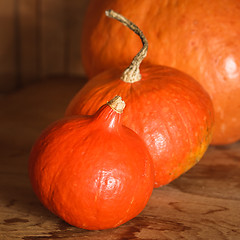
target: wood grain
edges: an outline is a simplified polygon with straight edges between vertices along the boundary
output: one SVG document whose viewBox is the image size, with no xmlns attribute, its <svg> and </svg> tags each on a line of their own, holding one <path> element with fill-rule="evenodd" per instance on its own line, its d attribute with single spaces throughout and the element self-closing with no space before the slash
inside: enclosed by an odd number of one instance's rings
<svg viewBox="0 0 240 240">
<path fill-rule="evenodd" d="M 210 147 L 202 160 L 189 171 L 168 185 L 154 190 L 150 200 L 143 212 L 135 218 L 118 228 L 101 231 L 88 231 L 71 226 L 52 214 L 42 206 L 32 191 L 28 178 L 27 165 L 29 153 L 33 143 L 43 129 L 53 121 L 63 116 L 65 108 L 72 97 L 84 83 L 85 79 L 50 79 L 31 86 L 9 95 L 0 98 L 0 151 L 1 155 L 0 162 L 0 239 L 22 239 L 26 240 L 45 239 L 122 240 L 140 239 L 144 240 L 155 239 L 166 240 L 171 239 L 204 240 L 208 239 L 219 240 L 240 240 L 240 143 L 219 147 Z"/>
<path fill-rule="evenodd" d="M 0 91 L 3 90 L 7 91 L 11 89 L 15 88 L 18 83 L 19 79 L 17 77 L 19 70 L 17 64 L 17 54 L 16 31 L 16 27 L 15 4 L 15 0 L 4 1 L 6 0 L 0 0 L 0 57 Z"/>
<path fill-rule="evenodd" d="M 39 59 L 40 54 L 38 48 L 39 48 L 38 37 L 38 33 L 39 29 L 38 24 L 38 17 L 37 10 L 38 12 L 39 2 L 36 0 L 22 0 L 17 2 L 17 8 L 18 22 L 19 26 L 18 33 L 19 42 L 17 47 L 18 47 L 20 62 L 19 61 L 20 69 L 21 85 L 25 85 L 33 81 L 37 81 L 39 77 Z"/>
<path fill-rule="evenodd" d="M 51 76 L 80 76 L 84 74 L 81 62 L 80 52 L 81 32 L 83 17 L 87 6 L 88 0 L 19 0 L 0 0 L 0 69 L 0 92 L 4 93 L 26 85 L 32 83 L 37 82 L 44 78 L 48 78 Z"/>
</svg>

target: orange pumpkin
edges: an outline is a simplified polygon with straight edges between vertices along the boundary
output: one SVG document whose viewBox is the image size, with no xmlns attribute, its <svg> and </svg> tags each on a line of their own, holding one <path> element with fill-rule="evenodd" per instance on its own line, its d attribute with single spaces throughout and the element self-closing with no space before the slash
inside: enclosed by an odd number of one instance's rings
<svg viewBox="0 0 240 240">
<path fill-rule="evenodd" d="M 234 142 L 240 139 L 240 48 L 239 40 L 240 36 L 240 0 L 217 0 L 213 1 L 199 0 L 140 0 L 128 0 L 127 2 L 120 0 L 91 0 L 86 15 L 83 33 L 82 44 L 82 59 L 85 70 L 88 76 L 92 77 L 105 70 L 123 65 L 126 67 L 140 47 L 140 43 L 136 37 L 130 34 L 128 30 L 106 19 L 104 15 L 105 10 L 111 8 L 116 10 L 137 24 L 146 35 L 150 46 L 147 57 L 145 61 L 152 64 L 164 65 L 173 67 L 185 72 L 201 83 L 201 84 L 211 96 L 215 110 L 215 129 L 212 144 L 226 144 Z M 118 34 L 120 39 L 116 37 Z"/>
<path fill-rule="evenodd" d="M 147 145 L 154 162 L 155 176 L 155 188 L 167 184 L 185 172 L 198 162 L 203 155 L 211 141 L 213 126 L 213 108 L 211 100 L 209 96 L 199 83 L 189 76 L 179 71 L 169 67 L 159 66 L 144 66 L 140 68 L 140 74 L 138 66 L 146 54 L 147 42 L 140 30 L 139 34 L 143 40 L 144 46 L 140 52 L 134 59 L 130 67 L 126 69 L 124 74 L 122 69 L 115 69 L 103 72 L 90 80 L 87 83 L 77 94 L 70 103 L 66 111 L 66 115 L 85 114 L 92 114 L 107 100 L 116 95 L 122 96 L 126 103 L 126 107 L 123 118 L 123 123 L 140 135 Z M 137 31 L 134 23 L 127 24 L 132 30 Z"/>
<path fill-rule="evenodd" d="M 144 142 L 131 130 L 121 124 L 121 113 L 125 104 L 118 96 L 107 104 L 103 105 L 93 116 L 79 116 L 62 119 L 54 123 L 45 130 L 35 144 L 30 155 L 29 166 L 29 172 L 32 185 L 36 194 L 41 201 L 47 208 L 70 224 L 85 229 L 101 229 L 112 228 L 120 225 L 131 219 L 141 212 L 147 203 L 153 189 L 153 182 L 154 178 L 152 160 Z"/>
</svg>

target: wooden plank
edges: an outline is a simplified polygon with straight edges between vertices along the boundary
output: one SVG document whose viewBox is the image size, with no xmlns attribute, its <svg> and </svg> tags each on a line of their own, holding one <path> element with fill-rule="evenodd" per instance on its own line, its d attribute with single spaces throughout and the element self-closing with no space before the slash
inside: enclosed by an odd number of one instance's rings
<svg viewBox="0 0 240 240">
<path fill-rule="evenodd" d="M 64 75 L 65 73 L 64 61 L 65 55 L 65 36 L 66 38 L 65 31 L 65 0 L 41 0 L 41 48 L 42 58 L 41 56 L 42 64 L 41 62 L 42 67 L 41 71 L 43 78 L 44 76 L 59 75 Z"/>
<path fill-rule="evenodd" d="M 81 60 L 80 48 L 81 40 L 81 32 L 83 21 L 84 15 L 87 7 L 88 1 L 89 0 L 81 0 L 83 1 L 76 0 L 72 0 L 70 1 L 66 1 L 66 37 L 67 35 L 66 44 L 66 72 L 70 74 L 68 75 L 75 76 L 83 75 L 84 71 L 82 67 Z"/>
<path fill-rule="evenodd" d="M 80 52 L 81 30 L 84 13 L 88 2 L 88 0 L 81 0 L 83 1 L 73 0 L 70 1 L 66 0 L 42 0 L 41 20 L 42 60 L 42 70 L 44 76 L 55 75 L 74 76 L 78 76 L 83 74 L 83 69 L 82 69 Z"/>
<path fill-rule="evenodd" d="M 6 92 L 15 88 L 17 84 L 17 79 L 16 77 L 18 73 L 17 59 L 16 52 L 16 25 L 15 4 L 15 0 L 0 0 L 0 57 L 0 92 Z"/>
<path fill-rule="evenodd" d="M 79 76 L 83 74 L 81 62 L 80 52 L 81 30 L 83 17 L 87 6 L 88 0 L 70 0 L 10 0 L 8 1 L 0 0 L 0 35 L 4 37 L 0 37 L 0 91 L 7 91 L 19 86 L 23 86 L 29 83 L 38 81 L 39 79 L 50 76 Z"/>
<path fill-rule="evenodd" d="M 240 173 L 240 142 L 222 147 L 210 147 L 202 160 L 194 167 L 186 173 L 168 185 L 154 190 L 149 202 L 144 210 L 135 218 L 118 228 L 100 231 L 88 231 L 71 226 L 52 214 L 42 206 L 34 194 L 29 183 L 27 168 L 28 158 L 32 144 L 45 127 L 62 116 L 69 101 L 76 92 L 83 84 L 86 79 L 71 79 L 58 79 L 48 80 L 25 88 L 13 94 L 0 98 L 0 150 L 1 154 L 0 163 L 0 240 L 16 239 L 35 240 L 54 239 L 112 240 L 135 239 L 141 240 L 154 239 L 162 240 L 171 239 L 179 239 L 192 240 L 199 239 L 236 240 L 240 239 Z"/>
<path fill-rule="evenodd" d="M 39 57 L 40 59 L 38 48 L 38 38 L 37 40 L 39 30 L 37 26 L 37 14 L 38 0 L 21 0 L 17 2 L 18 6 L 19 23 L 20 31 L 19 30 L 20 46 L 21 73 L 22 84 L 26 84 L 37 81 L 39 77 L 39 72 L 38 68 L 39 62 Z"/>
</svg>

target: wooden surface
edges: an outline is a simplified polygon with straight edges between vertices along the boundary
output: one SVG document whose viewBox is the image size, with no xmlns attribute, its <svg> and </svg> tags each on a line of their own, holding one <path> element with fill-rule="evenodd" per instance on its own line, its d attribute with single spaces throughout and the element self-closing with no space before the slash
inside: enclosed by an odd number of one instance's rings
<svg viewBox="0 0 240 240">
<path fill-rule="evenodd" d="M 0 151 L 1 155 L 0 162 L 0 239 L 22 239 L 26 240 L 35 239 L 66 239 L 117 240 L 140 239 L 144 240 L 155 239 L 165 240 L 186 239 L 220 240 L 224 239 L 239 240 L 240 236 L 240 143 L 222 147 L 210 147 L 202 160 L 188 172 L 167 186 L 154 190 L 150 200 L 143 212 L 132 220 L 117 228 L 103 231 L 88 231 L 76 228 L 67 224 L 44 208 L 33 193 L 28 179 L 27 164 L 29 152 L 34 141 L 48 124 L 62 116 L 69 101 L 83 83 L 83 79 L 72 79 L 67 81 L 63 79 L 57 79 L 41 82 L 9 95 L 0 97 Z"/>
<path fill-rule="evenodd" d="M 6 0 L 0 0 L 0 88 L 0 92 L 8 92 L 14 89 L 37 81 L 43 77 L 56 76 L 79 76 L 84 73 L 81 64 L 80 53 L 81 31 L 83 19 L 88 0 Z"/>
</svg>

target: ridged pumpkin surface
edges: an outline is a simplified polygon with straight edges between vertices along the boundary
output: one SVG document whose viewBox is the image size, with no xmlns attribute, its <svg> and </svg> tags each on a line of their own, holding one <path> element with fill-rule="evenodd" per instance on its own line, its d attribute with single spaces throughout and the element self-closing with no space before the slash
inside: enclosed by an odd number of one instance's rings
<svg viewBox="0 0 240 240">
<path fill-rule="evenodd" d="M 35 192 L 39 199 L 47 208 L 70 224 L 85 229 L 103 229 L 116 227 L 131 219 L 140 213 L 147 203 L 152 193 L 154 177 L 152 159 L 143 141 L 131 130 L 122 125 L 120 119 L 120 115 L 105 104 L 94 116 L 88 117 L 80 116 L 62 119 L 54 123 L 47 129 L 42 134 L 35 144 L 30 155 L 29 166 L 29 172 L 32 185 Z"/>
<path fill-rule="evenodd" d="M 218 0 L 214 1 L 200 0 L 130 0 L 126 1 L 118 0 L 91 0 L 86 16 L 83 33 L 82 46 L 82 58 L 84 67 L 88 76 L 92 77 L 104 70 L 123 65 L 126 66 L 130 63 L 133 57 L 142 45 L 137 36 L 131 34 L 129 30 L 118 24 L 114 20 L 110 21 L 104 14 L 104 11 L 110 8 L 117 11 L 132 21 L 141 28 L 149 42 L 149 46 L 148 55 L 144 61 L 149 63 L 170 66 L 181 70 L 192 76 L 195 79 L 205 88 L 212 98 L 215 110 L 215 131 L 213 137 L 213 144 L 226 144 L 234 142 L 240 139 L 240 41 L 240 0 Z"/>
<path fill-rule="evenodd" d="M 141 67 L 140 69 L 142 80 L 132 83 L 127 83 L 120 79 L 123 70 L 115 70 L 103 72 L 90 80 L 77 94 L 73 99 L 67 108 L 66 115 L 85 114 L 91 114 L 109 99 L 117 95 L 122 96 L 126 103 L 126 106 L 123 117 L 123 124 L 135 131 L 145 142 L 153 159 L 155 172 L 155 188 L 167 184 L 185 172 L 198 162 L 203 155 L 211 141 L 213 128 L 213 107 L 209 96 L 200 84 L 187 75 L 181 72 L 171 68 L 158 66 Z"/>
</svg>

